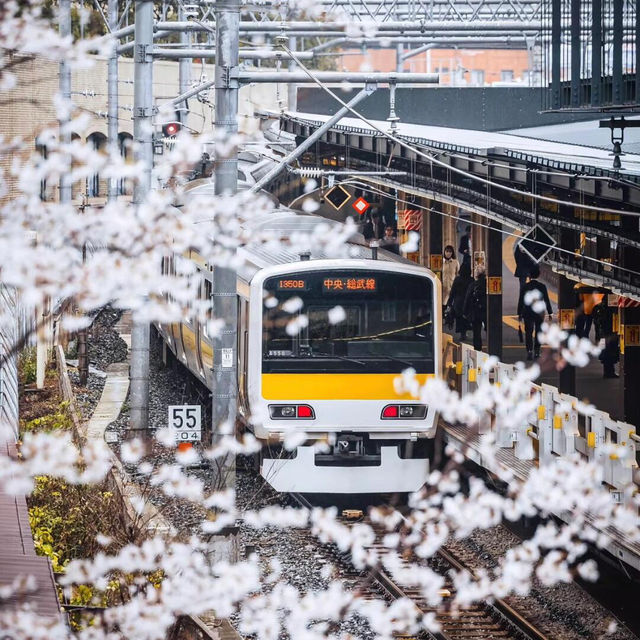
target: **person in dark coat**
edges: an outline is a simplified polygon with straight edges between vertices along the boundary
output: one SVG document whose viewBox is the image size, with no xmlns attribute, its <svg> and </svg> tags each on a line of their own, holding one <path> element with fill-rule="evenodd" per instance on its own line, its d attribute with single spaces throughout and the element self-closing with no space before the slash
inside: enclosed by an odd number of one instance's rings
<svg viewBox="0 0 640 640">
<path fill-rule="evenodd" d="M 465 317 L 472 327 L 473 333 L 473 345 L 475 350 L 482 351 L 482 328 L 486 327 L 487 309 L 487 285 L 484 265 L 477 265 L 475 268 L 475 279 L 469 286 L 465 297 L 464 310 Z"/>
<path fill-rule="evenodd" d="M 464 304 L 467 291 L 470 284 L 474 281 L 471 277 L 470 265 L 467 263 L 463 263 L 458 274 L 453 282 L 447 303 L 447 316 L 450 315 L 449 309 L 455 320 L 455 330 L 460 336 L 460 340 L 466 340 L 466 333 L 468 329 L 467 323 L 464 317 Z"/>
<path fill-rule="evenodd" d="M 471 269 L 471 226 L 467 225 L 465 229 L 465 233 L 460 239 L 458 251 L 462 261 L 462 265 L 467 264 L 469 265 L 469 269 Z"/>
<path fill-rule="evenodd" d="M 531 269 L 530 278 L 521 289 L 518 304 L 518 314 L 519 320 L 524 321 L 525 331 L 525 341 L 527 352 L 527 359 L 531 360 L 540 356 L 540 349 L 539 334 L 544 318 L 544 309 L 540 311 L 533 308 L 541 300 L 543 301 L 550 318 L 552 314 L 552 308 L 547 289 L 545 285 L 537 280 L 541 273 L 537 264 Z M 530 304 L 524 301 L 528 293 L 534 291 L 539 292 L 539 298 Z"/>
<path fill-rule="evenodd" d="M 514 253 L 514 257 L 516 265 L 514 276 L 519 279 L 520 287 L 520 292 L 534 269 L 539 268 L 537 264 L 521 247 L 519 242 L 515 244 Z"/>
<path fill-rule="evenodd" d="M 603 378 L 619 378 L 615 371 L 615 364 L 620 360 L 619 338 L 613 329 L 613 313 L 608 305 L 607 296 L 604 294 L 602 300 L 593 309 L 593 316 L 597 341 L 604 341 L 604 345 L 600 353 L 599 358 L 603 365 Z"/>
</svg>

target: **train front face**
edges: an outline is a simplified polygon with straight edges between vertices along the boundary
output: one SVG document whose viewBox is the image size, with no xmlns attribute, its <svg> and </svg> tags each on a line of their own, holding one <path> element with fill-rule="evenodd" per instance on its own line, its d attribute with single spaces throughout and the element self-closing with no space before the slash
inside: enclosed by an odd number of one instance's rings
<svg viewBox="0 0 640 640">
<path fill-rule="evenodd" d="M 377 493 L 414 491 L 420 487 L 427 476 L 436 423 L 435 411 L 408 394 L 398 395 L 394 382 L 406 369 L 413 369 L 421 384 L 440 370 L 440 283 L 433 273 L 415 265 L 368 260 L 318 260 L 267 268 L 252 282 L 252 318 L 262 317 L 262 328 L 249 336 L 249 397 L 257 436 L 275 443 L 298 431 L 309 435 L 292 456 L 271 446 L 279 454 L 263 459 L 262 474 L 277 490 L 305 493 Z"/>
</svg>

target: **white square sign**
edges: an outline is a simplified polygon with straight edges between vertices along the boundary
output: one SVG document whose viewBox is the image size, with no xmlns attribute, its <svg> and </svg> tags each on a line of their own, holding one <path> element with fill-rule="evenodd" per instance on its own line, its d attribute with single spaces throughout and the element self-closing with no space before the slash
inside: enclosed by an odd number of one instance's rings
<svg viewBox="0 0 640 640">
<path fill-rule="evenodd" d="M 174 430 L 176 442 L 192 442 L 201 440 L 201 405 L 172 405 L 168 407 L 168 426 Z"/>
</svg>

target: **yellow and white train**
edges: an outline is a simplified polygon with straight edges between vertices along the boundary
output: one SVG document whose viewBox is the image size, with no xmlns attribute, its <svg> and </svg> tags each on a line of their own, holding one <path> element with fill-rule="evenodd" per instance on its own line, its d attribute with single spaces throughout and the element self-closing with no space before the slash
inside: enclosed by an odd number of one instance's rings
<svg viewBox="0 0 640 640">
<path fill-rule="evenodd" d="M 301 257 L 285 247 L 276 253 L 249 247 L 241 249 L 243 259 L 251 268 L 251 277 L 238 276 L 238 411 L 241 428 L 251 430 L 264 444 L 260 467 L 261 474 L 277 491 L 307 493 L 383 493 L 416 491 L 427 478 L 437 419 L 434 409 L 395 392 L 393 380 L 410 367 L 421 381 L 441 371 L 441 296 L 439 279 L 430 271 L 385 251 L 378 252 L 357 242 L 350 243 L 349 258 L 334 259 L 317 252 Z M 186 322 L 158 328 L 168 347 L 206 386 L 211 387 L 212 343 L 202 325 Z M 274 230 L 282 236 L 313 231 L 316 224 L 341 224 L 281 208 L 259 222 L 262 231 Z M 302 432 L 308 436 L 292 453 L 279 446 L 291 432 Z M 193 257 L 204 278 L 203 295 L 209 296 L 212 275 L 200 259 Z M 301 313 L 309 322 L 291 336 L 286 326 Z M 285 302 L 295 297 L 303 301 L 299 309 L 291 315 Z"/>
</svg>

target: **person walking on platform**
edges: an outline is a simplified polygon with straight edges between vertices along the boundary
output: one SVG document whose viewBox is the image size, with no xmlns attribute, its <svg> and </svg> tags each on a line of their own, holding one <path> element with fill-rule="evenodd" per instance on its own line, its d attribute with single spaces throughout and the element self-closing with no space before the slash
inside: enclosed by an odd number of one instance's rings
<svg viewBox="0 0 640 640">
<path fill-rule="evenodd" d="M 599 358 L 603 365 L 603 378 L 619 378 L 615 371 L 615 365 L 620 359 L 619 339 L 618 335 L 613 328 L 613 313 L 608 305 L 607 296 L 603 293 L 602 300 L 593 309 L 593 316 L 595 328 L 596 340 L 600 342 L 601 350 Z"/>
<path fill-rule="evenodd" d="M 525 341 L 527 352 L 527 360 L 540 357 L 540 349 L 539 334 L 544 318 L 545 307 L 550 319 L 553 312 L 546 285 L 537 280 L 540 274 L 539 266 L 537 264 L 531 269 L 529 281 L 525 283 L 521 289 L 518 304 L 518 316 L 520 321 L 524 320 L 525 332 Z M 540 311 L 537 307 L 542 301 L 544 306 Z"/>
<path fill-rule="evenodd" d="M 486 328 L 487 308 L 487 285 L 484 265 L 479 264 L 475 268 L 475 278 L 469 286 L 465 297 L 464 310 L 465 317 L 472 327 L 473 335 L 473 346 L 475 350 L 482 351 L 482 328 Z"/>
<path fill-rule="evenodd" d="M 516 265 L 514 276 L 519 279 L 521 293 L 522 289 L 531 273 L 534 268 L 539 268 L 537 264 L 521 247 L 519 242 L 515 244 L 514 253 L 514 257 Z"/>
<path fill-rule="evenodd" d="M 443 255 L 442 272 L 442 300 L 447 301 L 449 297 L 453 283 L 460 270 L 460 265 L 456 258 L 454 248 L 452 245 L 447 245 L 444 249 Z"/>
<path fill-rule="evenodd" d="M 447 311 L 444 317 L 449 317 L 452 315 L 455 320 L 455 330 L 459 335 L 461 341 L 466 340 L 466 333 L 468 329 L 467 323 L 464 317 L 464 306 L 466 294 L 469 287 L 473 282 L 471 275 L 470 265 L 467 263 L 463 263 L 460 268 L 459 272 L 453 282 L 447 302 Z"/>
</svg>

